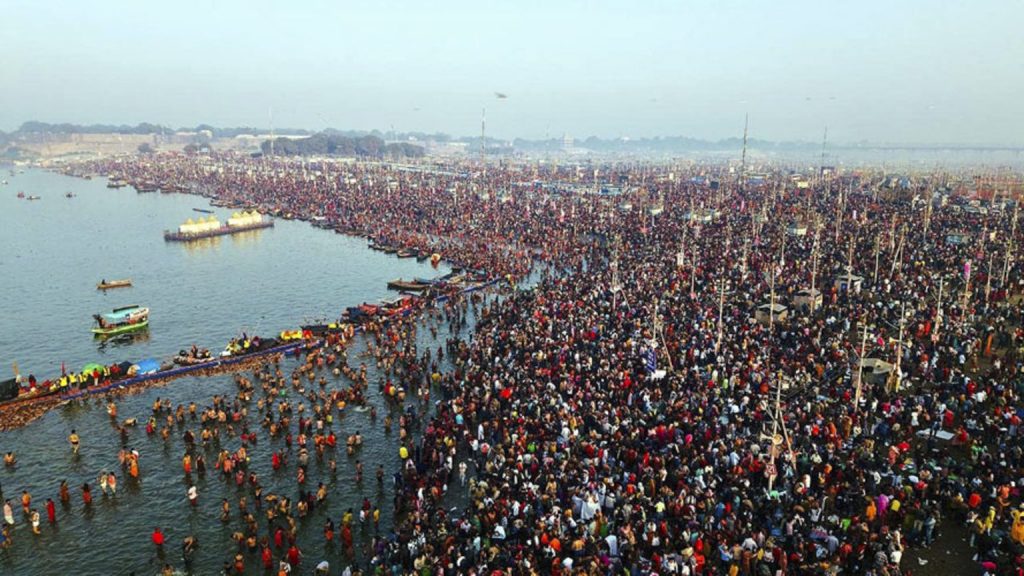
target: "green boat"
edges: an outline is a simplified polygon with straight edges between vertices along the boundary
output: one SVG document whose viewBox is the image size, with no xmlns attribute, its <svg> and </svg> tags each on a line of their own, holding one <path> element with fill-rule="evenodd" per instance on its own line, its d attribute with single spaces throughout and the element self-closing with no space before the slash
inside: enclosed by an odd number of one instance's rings
<svg viewBox="0 0 1024 576">
<path fill-rule="evenodd" d="M 95 335 L 106 336 L 115 335 L 143 329 L 148 326 L 149 308 L 133 305 L 117 308 L 109 313 L 93 315 L 98 325 L 91 330 Z"/>
</svg>

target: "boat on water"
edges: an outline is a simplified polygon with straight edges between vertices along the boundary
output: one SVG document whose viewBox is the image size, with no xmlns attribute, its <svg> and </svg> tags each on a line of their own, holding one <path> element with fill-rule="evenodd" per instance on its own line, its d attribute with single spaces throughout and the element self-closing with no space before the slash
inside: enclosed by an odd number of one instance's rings
<svg viewBox="0 0 1024 576">
<path fill-rule="evenodd" d="M 190 350 L 181 350 L 177 356 L 173 359 L 174 364 L 181 366 L 190 366 L 200 364 L 211 361 L 213 357 L 208 349 L 201 349 L 194 347 Z"/>
<path fill-rule="evenodd" d="M 150 193 L 157 192 L 158 188 L 155 184 L 145 183 L 138 183 L 132 184 L 138 193 Z"/>
<path fill-rule="evenodd" d="M 105 290 L 114 288 L 131 287 L 132 285 L 132 279 L 121 279 L 108 281 L 104 279 L 99 283 L 97 285 L 97 289 L 101 290 Z"/>
<path fill-rule="evenodd" d="M 73 198 L 77 195 L 72 192 L 67 192 L 65 195 L 66 198 Z"/>
<path fill-rule="evenodd" d="M 412 309 L 420 301 L 418 297 L 411 295 L 405 295 L 394 299 L 382 301 L 380 311 L 383 315 L 388 316 L 403 315 Z"/>
<path fill-rule="evenodd" d="M 271 219 L 264 219 L 262 215 L 255 211 L 247 212 L 243 211 L 234 213 L 228 220 L 227 225 L 222 225 L 214 216 L 200 217 L 196 222 L 190 218 L 175 231 L 164 231 L 164 241 L 189 241 L 252 230 L 273 227 L 275 222 Z"/>
<path fill-rule="evenodd" d="M 213 210 L 198 208 L 193 208 L 192 210 L 196 212 L 209 214 L 213 214 L 214 212 Z"/>
<path fill-rule="evenodd" d="M 397 251 L 396 256 L 399 258 L 411 258 L 416 257 L 418 253 L 414 250 L 404 248 Z"/>
<path fill-rule="evenodd" d="M 23 191 L 19 191 L 17 194 L 17 198 L 22 199 L 24 199 L 26 196 L 24 192 Z"/>
<path fill-rule="evenodd" d="M 421 292 L 430 288 L 433 284 L 415 280 L 409 281 L 400 279 L 396 279 L 391 281 L 387 282 L 387 288 L 391 290 L 415 292 Z"/>
<path fill-rule="evenodd" d="M 113 312 L 93 315 L 98 325 L 91 330 L 94 334 L 102 336 L 109 336 L 142 329 L 148 326 L 149 309 L 136 305 L 114 308 Z"/>
<path fill-rule="evenodd" d="M 123 187 L 128 183 L 121 179 L 117 178 L 110 178 L 106 186 L 109 188 L 115 188 L 115 189 Z"/>
<path fill-rule="evenodd" d="M 27 200 L 40 200 L 41 198 L 41 196 L 35 195 L 30 195 L 25 198 Z"/>
<path fill-rule="evenodd" d="M 364 314 L 368 316 L 373 316 L 377 314 L 380 310 L 380 306 L 376 304 L 366 303 L 358 305 L 358 309 Z"/>
</svg>

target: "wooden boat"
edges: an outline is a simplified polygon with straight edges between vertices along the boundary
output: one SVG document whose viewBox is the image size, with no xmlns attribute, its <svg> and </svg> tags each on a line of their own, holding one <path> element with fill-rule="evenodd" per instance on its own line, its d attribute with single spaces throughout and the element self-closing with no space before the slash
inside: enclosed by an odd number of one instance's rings
<svg viewBox="0 0 1024 576">
<path fill-rule="evenodd" d="M 393 316 L 403 314 L 412 309 L 417 301 L 417 297 L 409 295 L 407 295 L 388 301 L 382 302 L 381 311 L 385 316 Z"/>
<path fill-rule="evenodd" d="M 417 252 L 411 249 L 401 249 L 397 251 L 396 256 L 399 258 L 412 258 L 417 256 Z"/>
<path fill-rule="evenodd" d="M 362 304 L 357 307 L 361 312 L 367 315 L 371 316 L 375 315 L 379 312 L 380 306 L 378 305 L 367 303 Z"/>
<path fill-rule="evenodd" d="M 391 290 L 418 292 L 423 291 L 431 287 L 431 284 L 414 281 L 408 281 L 400 279 L 396 279 L 388 282 L 386 287 Z"/>
<path fill-rule="evenodd" d="M 213 360 L 213 357 L 208 349 L 202 349 L 195 352 L 182 350 L 173 360 L 174 363 L 180 366 L 190 366 L 207 362 Z"/>
<path fill-rule="evenodd" d="M 71 192 L 67 192 L 65 195 L 66 198 L 73 198 L 76 196 L 75 194 Z"/>
<path fill-rule="evenodd" d="M 210 214 L 215 213 L 213 212 L 215 211 L 206 209 L 198 208 L 193 208 L 193 211 L 197 212 Z"/>
<path fill-rule="evenodd" d="M 110 336 L 142 329 L 148 326 L 149 308 L 134 305 L 117 308 L 109 313 L 93 315 L 98 325 L 91 330 L 95 335 L 104 336 Z"/>
<path fill-rule="evenodd" d="M 104 290 L 113 288 L 132 287 L 132 279 L 121 279 L 117 280 L 108 281 L 104 280 L 97 284 L 97 289 Z"/>
</svg>

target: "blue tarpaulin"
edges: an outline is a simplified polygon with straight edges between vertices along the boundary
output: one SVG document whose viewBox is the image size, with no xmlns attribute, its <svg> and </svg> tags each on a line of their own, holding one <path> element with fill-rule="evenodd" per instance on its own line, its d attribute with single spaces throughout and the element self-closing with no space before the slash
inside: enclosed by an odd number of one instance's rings
<svg viewBox="0 0 1024 576">
<path fill-rule="evenodd" d="M 155 359 L 146 359 L 137 362 L 135 365 L 137 368 L 137 374 L 147 374 L 159 371 L 160 367 L 160 362 Z"/>
</svg>

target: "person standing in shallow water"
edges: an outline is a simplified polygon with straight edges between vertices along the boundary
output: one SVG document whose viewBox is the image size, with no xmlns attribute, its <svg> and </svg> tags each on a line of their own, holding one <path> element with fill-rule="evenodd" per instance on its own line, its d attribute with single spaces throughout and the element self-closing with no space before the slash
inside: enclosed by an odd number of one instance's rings
<svg viewBox="0 0 1024 576">
<path fill-rule="evenodd" d="M 73 429 L 68 437 L 68 440 L 71 445 L 73 454 L 77 455 L 79 451 L 80 438 L 77 434 L 75 429 Z"/>
<path fill-rule="evenodd" d="M 4 525 L 14 525 L 14 515 L 10 500 L 6 499 L 3 508 Z"/>
</svg>

